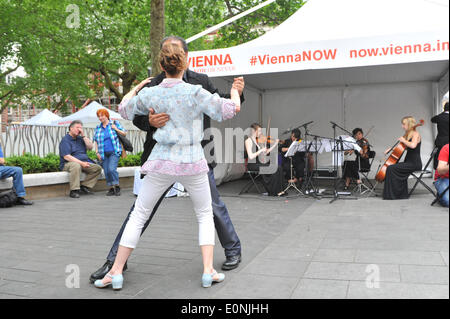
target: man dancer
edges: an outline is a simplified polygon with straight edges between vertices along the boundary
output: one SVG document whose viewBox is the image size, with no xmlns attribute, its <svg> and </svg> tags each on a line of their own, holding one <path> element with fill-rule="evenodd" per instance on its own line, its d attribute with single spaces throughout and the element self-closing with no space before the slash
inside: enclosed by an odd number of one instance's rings
<svg viewBox="0 0 450 319">
<path fill-rule="evenodd" d="M 211 193 L 215 227 L 220 241 L 225 251 L 226 259 L 222 266 L 222 270 L 231 270 L 237 268 L 241 260 L 241 244 L 230 218 L 227 208 L 221 199 L 215 183 L 213 168 L 215 167 L 214 161 L 208 161 L 209 171 L 208 175 L 209 179 Z M 147 132 L 147 136 L 144 145 L 144 150 L 141 159 L 141 165 L 146 161 L 152 150 L 156 142 L 153 138 L 153 134 L 157 128 L 163 127 L 169 119 L 168 114 L 150 114 L 149 117 L 143 116 L 135 116 L 133 124 L 142 130 Z M 105 264 L 92 274 L 90 278 L 91 283 L 98 279 L 102 279 L 109 271 L 114 263 L 122 234 L 129 219 L 130 215 L 134 208 L 134 203 L 129 213 L 121 228 L 109 253 Z M 201 86 L 213 94 L 218 92 L 209 79 L 207 75 L 194 72 L 188 69 L 183 76 L 183 80 L 188 83 Z M 126 103 L 145 86 L 149 87 L 159 85 L 165 77 L 165 73 L 163 72 L 155 78 L 145 80 L 124 97 L 122 104 Z M 167 43 L 171 43 L 179 45 L 183 48 L 187 56 L 188 52 L 187 42 L 182 38 L 171 36 L 162 40 L 161 47 Z M 151 214 L 142 231 L 141 235 L 146 229 L 156 212 L 169 189 L 160 198 Z M 238 90 L 241 96 L 241 102 L 244 101 L 242 93 L 245 85 L 243 78 L 236 78 L 233 84 Z M 204 130 L 210 128 L 210 118 L 204 115 Z M 211 140 L 203 140 L 202 146 L 204 147 L 213 141 L 211 136 Z M 222 97 L 229 98 L 229 94 L 218 94 Z M 205 154 L 208 159 L 213 155 L 213 149 L 210 154 Z M 125 265 L 124 270 L 128 267 Z"/>
</svg>

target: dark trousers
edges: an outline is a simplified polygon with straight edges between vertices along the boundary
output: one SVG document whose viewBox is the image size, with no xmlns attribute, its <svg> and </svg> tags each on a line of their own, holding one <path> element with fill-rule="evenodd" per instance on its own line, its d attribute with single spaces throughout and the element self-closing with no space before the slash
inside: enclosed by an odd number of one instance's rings
<svg viewBox="0 0 450 319">
<path fill-rule="evenodd" d="M 213 169 L 209 169 L 208 175 L 210 186 L 215 227 L 221 244 L 225 251 L 226 257 L 229 257 L 241 254 L 241 244 L 230 218 L 228 211 L 225 204 L 221 199 L 215 182 Z M 111 262 L 115 260 L 122 235 L 129 219 L 131 213 L 134 209 L 134 203 L 120 230 L 108 255 L 107 260 Z M 144 226 L 141 235 L 143 234 L 150 223 L 163 199 L 171 187 L 169 187 L 164 193 L 158 201 Z"/>
</svg>

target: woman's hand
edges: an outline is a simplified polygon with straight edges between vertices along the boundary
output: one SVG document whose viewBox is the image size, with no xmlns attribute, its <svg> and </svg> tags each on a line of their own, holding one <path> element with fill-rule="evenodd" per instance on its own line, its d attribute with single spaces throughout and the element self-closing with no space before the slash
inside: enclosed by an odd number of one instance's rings
<svg viewBox="0 0 450 319">
<path fill-rule="evenodd" d="M 112 123 L 111 126 L 111 128 L 117 131 L 118 131 L 118 129 L 116 125 L 114 124 L 116 123 Z"/>
<path fill-rule="evenodd" d="M 138 92 L 147 84 L 150 83 L 153 78 L 154 77 L 150 77 L 146 79 L 141 82 L 140 83 L 136 88 L 135 91 Z"/>
<path fill-rule="evenodd" d="M 99 152 L 96 152 L 97 157 L 100 162 L 102 160 L 101 156 Z"/>
<path fill-rule="evenodd" d="M 407 144 L 408 142 L 403 136 L 399 138 L 398 137 L 398 141 L 404 144 Z"/>
</svg>

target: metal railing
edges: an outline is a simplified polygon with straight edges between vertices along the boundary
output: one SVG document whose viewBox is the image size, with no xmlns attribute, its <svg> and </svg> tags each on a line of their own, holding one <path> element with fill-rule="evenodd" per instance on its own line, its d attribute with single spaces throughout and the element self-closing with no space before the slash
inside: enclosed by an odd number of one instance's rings
<svg viewBox="0 0 450 319">
<path fill-rule="evenodd" d="M 59 144 L 61 140 L 68 132 L 68 127 L 43 126 L 14 124 L 7 126 L 5 132 L 1 133 L 0 137 L 0 141 L 2 148 L 5 157 L 14 156 L 19 156 L 25 153 L 30 153 L 38 156 L 43 157 L 50 153 L 59 154 Z M 143 147 L 146 136 L 145 132 L 135 129 L 137 130 L 127 130 L 127 137 L 131 142 L 134 149 L 132 153 L 136 154 L 143 151 Z M 83 129 L 87 137 L 93 139 L 95 128 L 84 127 Z"/>
</svg>

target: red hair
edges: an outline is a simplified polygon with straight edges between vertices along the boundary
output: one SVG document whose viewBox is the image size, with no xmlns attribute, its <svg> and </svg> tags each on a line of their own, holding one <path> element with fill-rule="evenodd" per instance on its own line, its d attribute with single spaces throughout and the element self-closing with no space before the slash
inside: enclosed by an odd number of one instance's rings
<svg viewBox="0 0 450 319">
<path fill-rule="evenodd" d="M 96 114 L 97 114 L 97 117 L 101 116 L 105 116 L 109 119 L 110 119 L 110 115 L 108 111 L 109 110 L 103 109 L 99 109 Z"/>
</svg>

